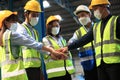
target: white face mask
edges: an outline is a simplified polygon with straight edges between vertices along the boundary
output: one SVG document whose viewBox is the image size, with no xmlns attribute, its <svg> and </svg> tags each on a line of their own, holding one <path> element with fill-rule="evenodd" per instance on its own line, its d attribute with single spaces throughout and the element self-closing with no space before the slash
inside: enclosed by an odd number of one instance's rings
<svg viewBox="0 0 120 80">
<path fill-rule="evenodd" d="M 12 31 L 16 31 L 17 29 L 17 23 L 11 23 L 10 30 Z"/>
<path fill-rule="evenodd" d="M 53 26 L 52 31 L 51 33 L 54 35 L 57 35 L 59 33 L 60 29 L 60 27 L 54 27 Z"/>
<path fill-rule="evenodd" d="M 80 19 L 79 17 L 79 22 L 83 25 L 87 25 L 90 21 L 91 23 L 91 19 L 88 17 L 81 17 Z"/>
<path fill-rule="evenodd" d="M 32 19 L 31 17 L 30 24 L 33 26 L 37 25 L 38 21 L 39 21 L 39 17 L 33 17 Z"/>
<path fill-rule="evenodd" d="M 102 15 L 99 10 L 95 10 L 97 11 L 94 11 L 94 16 L 98 19 L 100 20 L 102 16 Z"/>
</svg>

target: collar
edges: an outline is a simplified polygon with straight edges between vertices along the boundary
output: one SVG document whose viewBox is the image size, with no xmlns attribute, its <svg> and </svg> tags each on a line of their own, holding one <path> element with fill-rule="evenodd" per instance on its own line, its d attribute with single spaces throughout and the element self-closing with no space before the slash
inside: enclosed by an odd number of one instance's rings
<svg viewBox="0 0 120 80">
<path fill-rule="evenodd" d="M 33 28 L 31 25 L 25 22 L 22 23 L 25 24 L 27 27 L 32 28 Z"/>
<path fill-rule="evenodd" d="M 111 17 L 113 15 L 110 14 L 101 20 L 104 22 L 108 21 Z"/>
</svg>

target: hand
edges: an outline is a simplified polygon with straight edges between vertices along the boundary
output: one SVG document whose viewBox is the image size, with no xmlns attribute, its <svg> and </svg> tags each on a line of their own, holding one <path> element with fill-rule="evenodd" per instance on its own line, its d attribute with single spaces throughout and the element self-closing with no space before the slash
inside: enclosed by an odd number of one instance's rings
<svg viewBox="0 0 120 80">
<path fill-rule="evenodd" d="M 68 58 L 69 57 L 65 54 L 57 50 L 53 50 L 51 54 L 51 57 L 56 60 L 60 59 L 59 60 L 61 59 L 64 60 Z"/>
<path fill-rule="evenodd" d="M 68 53 L 68 47 L 63 47 L 65 48 L 61 48 L 56 51 L 58 51 L 64 53 Z"/>
</svg>

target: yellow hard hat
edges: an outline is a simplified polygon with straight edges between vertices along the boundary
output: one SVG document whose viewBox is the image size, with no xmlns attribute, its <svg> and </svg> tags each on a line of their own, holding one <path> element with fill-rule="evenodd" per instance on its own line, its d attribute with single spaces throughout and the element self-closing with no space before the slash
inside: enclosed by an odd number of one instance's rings
<svg viewBox="0 0 120 80">
<path fill-rule="evenodd" d="M 92 0 L 90 6 L 89 7 L 91 10 L 93 6 L 105 4 L 110 5 L 110 2 L 107 0 Z"/>
<path fill-rule="evenodd" d="M 0 11 L 0 30 L 2 27 L 2 22 L 8 17 L 12 15 L 12 14 L 17 15 L 17 12 L 13 12 L 9 10 L 4 10 Z"/>
<path fill-rule="evenodd" d="M 33 11 L 38 12 L 42 12 L 41 9 L 40 3 L 36 0 L 32 0 L 28 1 L 24 7 L 25 10 Z"/>
<path fill-rule="evenodd" d="M 46 23 L 46 27 L 50 22 L 57 20 L 58 21 L 60 20 L 58 18 L 54 16 L 50 16 L 50 18 L 49 16 Z"/>
</svg>

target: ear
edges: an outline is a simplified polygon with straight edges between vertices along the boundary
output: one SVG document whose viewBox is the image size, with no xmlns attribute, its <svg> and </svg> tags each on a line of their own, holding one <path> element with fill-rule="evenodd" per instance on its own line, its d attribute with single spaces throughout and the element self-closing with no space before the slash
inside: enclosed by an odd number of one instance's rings
<svg viewBox="0 0 120 80">
<path fill-rule="evenodd" d="M 9 22 L 5 20 L 4 23 L 4 25 L 7 27 L 5 28 L 9 28 L 10 24 Z"/>
<path fill-rule="evenodd" d="M 8 21 L 4 20 L 4 24 L 7 25 L 9 24 Z"/>
<path fill-rule="evenodd" d="M 89 12 L 88 14 L 91 19 L 91 14 Z"/>
<path fill-rule="evenodd" d="M 24 16 L 27 17 L 28 15 L 27 11 L 26 13 L 25 11 Z"/>
</svg>

